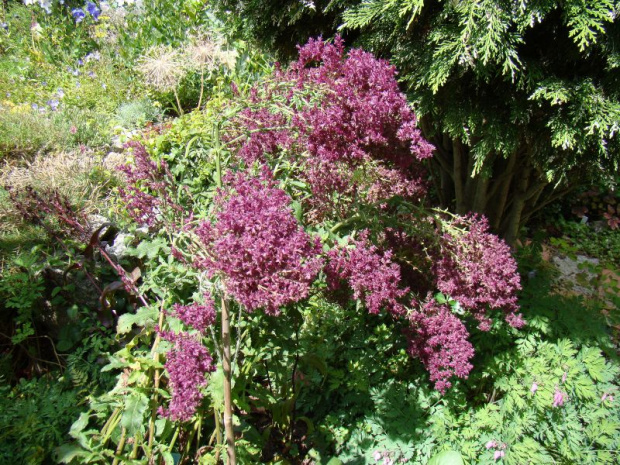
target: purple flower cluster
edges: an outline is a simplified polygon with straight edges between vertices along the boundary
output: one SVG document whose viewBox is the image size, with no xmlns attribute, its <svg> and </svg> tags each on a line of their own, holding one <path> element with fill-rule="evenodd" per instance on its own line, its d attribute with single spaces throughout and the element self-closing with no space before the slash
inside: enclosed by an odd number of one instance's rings
<svg viewBox="0 0 620 465">
<path fill-rule="evenodd" d="M 207 373 L 215 371 L 215 365 L 211 356 L 208 351 L 199 340 L 185 333 L 161 332 L 162 338 L 174 344 L 173 349 L 168 352 L 165 367 L 168 373 L 170 385 L 172 389 L 172 396 L 168 409 L 160 408 L 159 413 L 175 421 L 189 421 L 200 404 L 203 395 L 200 389 L 207 384 L 205 377 Z"/>
<path fill-rule="evenodd" d="M 490 329 L 491 321 L 487 314 L 490 310 L 500 309 L 505 312 L 507 322 L 517 329 L 526 324 L 518 312 L 517 293 L 521 288 L 517 265 L 508 246 L 497 236 L 488 232 L 488 221 L 482 216 L 475 215 L 457 220 L 453 225 L 455 229 L 466 227 L 466 232 L 444 234 L 442 238 L 442 257 L 436 262 L 435 269 L 438 290 L 456 300 L 478 320 L 480 329 L 486 331 Z"/>
<path fill-rule="evenodd" d="M 435 384 L 435 388 L 443 394 L 453 384 L 449 381 L 452 376 L 463 378 L 467 377 L 472 368 L 470 361 L 474 354 L 474 348 L 468 340 L 469 334 L 462 321 L 451 312 L 449 306 L 437 304 L 433 299 L 423 306 L 422 311 L 410 313 L 411 328 L 408 333 L 409 345 L 409 354 L 420 359 L 430 373 L 430 378 Z"/>
<path fill-rule="evenodd" d="M 101 11 L 94 2 L 87 2 L 85 6 L 86 11 L 92 16 L 95 21 L 97 21 L 101 13 Z M 71 15 L 73 16 L 76 23 L 77 24 L 81 22 L 86 18 L 86 14 L 83 8 L 75 8 L 71 10 Z"/>
<path fill-rule="evenodd" d="M 182 321 L 186 325 L 192 327 L 204 334 L 207 328 L 215 323 L 216 317 L 215 304 L 211 294 L 205 294 L 203 304 L 193 303 L 189 305 L 184 305 L 176 304 L 174 305 L 171 313 Z"/>
<path fill-rule="evenodd" d="M 376 246 L 369 242 L 367 233 L 363 233 L 358 241 L 352 241 L 349 247 L 340 247 L 332 249 L 329 253 L 329 262 L 326 271 L 331 289 L 336 289 L 339 285 L 341 280 L 347 280 L 353 291 L 353 297 L 364 301 L 369 312 L 377 315 L 382 308 L 386 308 L 391 314 L 396 316 L 404 314 L 406 310 L 398 300 L 404 296 L 409 290 L 399 288 L 400 277 L 400 267 L 391 260 L 392 255 L 389 250 L 381 254 Z"/>
<path fill-rule="evenodd" d="M 353 50 L 345 57 L 343 41 L 338 36 L 333 45 L 319 40 L 310 40 L 299 52 L 299 59 L 291 65 L 289 71 L 277 73 L 275 83 L 266 85 L 262 95 L 255 89 L 252 95 L 254 105 L 243 112 L 239 120 L 241 126 L 252 131 L 240 148 L 239 154 L 246 162 L 267 161 L 280 155 L 284 151 L 302 165 L 301 175 L 309 185 L 314 195 L 307 201 L 318 218 L 333 211 L 332 199 L 334 194 L 351 198 L 359 191 L 372 187 L 372 200 L 385 196 L 384 200 L 394 195 L 405 195 L 418 198 L 425 193 L 421 160 L 430 157 L 433 147 L 423 139 L 416 125 L 416 118 L 398 87 L 393 66 L 361 50 Z M 379 166 L 373 186 L 366 186 L 354 180 L 354 172 L 359 166 L 372 170 Z M 274 101 L 286 107 L 286 111 L 278 111 Z M 318 92 L 320 96 L 318 101 L 312 96 Z"/>
<path fill-rule="evenodd" d="M 119 193 L 126 205 L 128 213 L 138 224 L 153 227 L 159 223 L 158 216 L 167 206 L 180 211 L 180 207 L 173 202 L 168 192 L 169 183 L 166 178 L 169 171 L 164 160 L 160 167 L 152 160 L 142 144 L 133 141 L 126 144 L 126 148 L 132 148 L 134 157 L 133 165 L 122 166 L 118 169 L 125 174 L 127 186 L 119 189 Z"/>
<path fill-rule="evenodd" d="M 269 174 L 264 172 L 260 178 L 241 173 L 231 175 L 226 179 L 227 189 L 221 189 L 215 200 L 216 210 L 216 223 L 203 222 L 195 231 L 204 244 L 207 257 L 195 260 L 197 265 L 204 268 L 212 275 L 221 275 L 227 293 L 250 311 L 263 307 L 268 314 L 278 315 L 281 306 L 303 299 L 308 295 L 310 285 L 322 266 L 319 241 L 313 241 L 297 222 L 290 207 L 291 200 L 285 192 L 275 186 Z"/>
</svg>

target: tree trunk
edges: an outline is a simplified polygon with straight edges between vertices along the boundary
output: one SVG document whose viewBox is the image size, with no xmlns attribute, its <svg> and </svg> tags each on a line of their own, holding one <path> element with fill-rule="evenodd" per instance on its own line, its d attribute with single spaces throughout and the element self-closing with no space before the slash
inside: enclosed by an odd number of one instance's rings
<svg viewBox="0 0 620 465">
<path fill-rule="evenodd" d="M 517 240 L 524 208 L 526 204 L 528 189 L 530 178 L 531 168 L 527 167 L 520 173 L 516 184 L 516 188 L 511 200 L 510 208 L 506 214 L 500 230 L 501 235 L 508 244 L 513 245 Z"/>
</svg>

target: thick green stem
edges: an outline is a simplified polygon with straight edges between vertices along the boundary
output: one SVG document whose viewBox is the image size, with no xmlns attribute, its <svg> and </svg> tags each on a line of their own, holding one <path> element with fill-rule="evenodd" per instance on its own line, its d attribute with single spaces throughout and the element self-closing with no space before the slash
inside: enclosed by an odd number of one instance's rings
<svg viewBox="0 0 620 465">
<path fill-rule="evenodd" d="M 200 90 L 199 101 L 197 106 L 197 110 L 201 110 L 200 109 L 202 105 L 202 101 L 204 92 L 204 66 L 205 65 L 201 66 L 201 85 Z"/>
<path fill-rule="evenodd" d="M 112 463 L 112 465 L 118 465 L 119 461 L 119 457 L 123 450 L 125 445 L 126 437 L 126 430 L 123 426 L 120 440 L 118 446 L 115 453 L 115 457 Z"/>
<path fill-rule="evenodd" d="M 219 125 L 216 124 L 214 128 L 214 145 L 216 168 L 216 184 L 218 188 L 222 188 L 222 178 L 221 155 L 221 147 L 219 131 Z"/>
<path fill-rule="evenodd" d="M 149 423 L 147 454 L 147 458 L 151 458 L 153 444 L 155 435 L 155 423 L 157 415 L 157 408 L 152 408 L 151 417 Z M 160 382 L 160 372 L 159 368 L 156 368 L 154 374 L 154 388 L 153 390 L 154 394 L 153 401 L 157 405 L 157 393 Z M 155 362 L 159 363 L 159 354 L 157 351 L 157 347 L 159 344 L 160 336 L 158 333 L 151 350 L 151 353 Z M 162 301 L 158 322 L 158 327 L 163 329 L 164 312 L 163 307 L 163 303 Z"/>
<path fill-rule="evenodd" d="M 231 376 L 231 353 L 230 330 L 230 313 L 228 303 L 224 295 L 222 295 L 221 304 L 222 309 L 221 318 L 222 350 L 222 363 L 224 375 L 224 424 L 227 447 L 228 465 L 236 465 L 236 458 L 234 434 L 232 419 L 232 399 Z M 218 187 L 222 187 L 221 150 L 219 132 L 219 126 L 216 125 L 214 129 L 214 141 L 215 145 L 217 178 L 216 181 Z"/>
<path fill-rule="evenodd" d="M 174 90 L 174 94 L 178 108 L 178 111 L 179 115 L 183 115 L 184 114 L 180 101 L 176 88 Z"/>
<path fill-rule="evenodd" d="M 236 465 L 236 460 L 235 443 L 232 419 L 232 400 L 231 377 L 231 365 L 230 360 L 231 354 L 230 331 L 230 314 L 228 304 L 224 296 L 222 296 L 222 333 L 223 355 L 224 389 L 224 424 L 227 447 L 228 465 Z"/>
</svg>

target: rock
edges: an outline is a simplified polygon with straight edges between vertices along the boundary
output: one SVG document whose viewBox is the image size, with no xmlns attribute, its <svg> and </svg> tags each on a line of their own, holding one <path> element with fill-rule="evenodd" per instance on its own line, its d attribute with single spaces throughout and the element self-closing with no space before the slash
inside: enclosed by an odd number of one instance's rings
<svg viewBox="0 0 620 465">
<path fill-rule="evenodd" d="M 128 245 L 134 238 L 133 234 L 126 232 L 119 232 L 115 238 L 112 244 L 105 247 L 105 251 L 112 257 L 119 261 L 127 256 Z"/>
<path fill-rule="evenodd" d="M 585 295 L 593 295 L 595 292 L 595 282 L 599 275 L 593 272 L 591 268 L 599 265 L 599 259 L 591 258 L 579 254 L 575 258 L 554 256 L 551 261 L 557 268 L 560 274 L 558 278 L 559 284 L 569 289 L 578 294 Z"/>
</svg>

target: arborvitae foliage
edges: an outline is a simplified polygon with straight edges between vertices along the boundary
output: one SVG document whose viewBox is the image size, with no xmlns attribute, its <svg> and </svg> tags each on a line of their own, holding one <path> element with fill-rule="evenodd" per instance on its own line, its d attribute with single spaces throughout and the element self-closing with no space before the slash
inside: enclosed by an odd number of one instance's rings
<svg viewBox="0 0 620 465">
<path fill-rule="evenodd" d="M 486 213 L 494 229 L 511 242 L 529 218 L 545 205 L 591 177 L 608 175 L 618 170 L 618 129 L 620 118 L 620 54 L 616 45 L 620 39 L 619 2 L 574 0 L 559 3 L 550 0 L 514 2 L 491 0 L 473 1 L 373 0 L 353 2 L 335 0 L 324 9 L 332 14 L 340 10 L 345 31 L 355 31 L 365 49 L 390 59 L 396 65 L 420 116 L 425 135 L 437 148 L 433 166 L 437 193 L 442 203 L 460 213 L 473 211 Z M 285 53 L 289 47 L 279 35 L 275 46 Z M 320 3 L 307 2 L 306 11 L 320 10 Z M 253 22 L 259 13 L 251 13 L 248 21 Z M 314 33 L 326 32 L 318 26 Z"/>
</svg>

